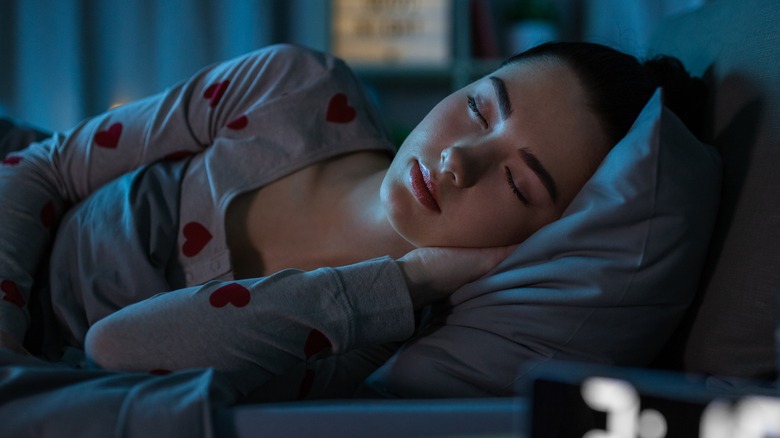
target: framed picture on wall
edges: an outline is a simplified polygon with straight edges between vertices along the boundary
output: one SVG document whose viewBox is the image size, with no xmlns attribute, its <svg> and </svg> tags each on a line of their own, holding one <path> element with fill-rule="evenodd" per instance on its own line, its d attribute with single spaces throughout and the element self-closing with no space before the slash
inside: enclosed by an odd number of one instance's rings
<svg viewBox="0 0 780 438">
<path fill-rule="evenodd" d="M 450 63 L 452 56 L 451 37 L 452 21 L 451 0 L 332 0 L 332 47 L 334 53 L 348 61 L 360 64 L 441 66 Z"/>
</svg>

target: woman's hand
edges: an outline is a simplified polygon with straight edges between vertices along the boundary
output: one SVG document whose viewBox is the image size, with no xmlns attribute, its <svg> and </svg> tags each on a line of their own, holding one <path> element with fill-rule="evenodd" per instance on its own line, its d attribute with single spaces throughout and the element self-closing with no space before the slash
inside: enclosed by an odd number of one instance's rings
<svg viewBox="0 0 780 438">
<path fill-rule="evenodd" d="M 415 310 L 446 297 L 462 286 L 481 277 L 487 273 L 515 249 L 516 245 L 511 246 L 490 248 L 419 248 L 412 251 L 397 260 L 406 280 Z"/>
</svg>

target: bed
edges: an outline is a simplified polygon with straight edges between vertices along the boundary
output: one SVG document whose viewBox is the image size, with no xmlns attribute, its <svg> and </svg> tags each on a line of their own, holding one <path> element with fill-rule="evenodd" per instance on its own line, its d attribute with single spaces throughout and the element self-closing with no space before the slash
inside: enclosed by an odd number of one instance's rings
<svg viewBox="0 0 780 438">
<path fill-rule="evenodd" d="M 488 281 L 455 293 L 456 310 L 435 319 L 431 329 L 404 347 L 365 381 L 367 390 L 354 399 L 288 400 L 247 400 L 235 393 L 220 372 L 210 369 L 187 370 L 164 375 L 120 373 L 73 367 L 84 359 L 76 351 L 57 364 L 0 351 L 0 420 L 8 436 L 366 436 L 529 436 L 540 433 L 532 426 L 545 419 L 534 403 L 546 397 L 533 383 L 543 380 L 565 382 L 575 368 L 581 375 L 613 375 L 635 383 L 647 378 L 668 383 L 666 396 L 673 399 L 688 391 L 702 404 L 725 393 L 732 397 L 770 390 L 777 376 L 774 331 L 777 311 L 776 294 L 780 287 L 780 210 L 777 165 L 780 161 L 780 59 L 777 55 L 780 9 L 773 0 L 715 0 L 696 12 L 667 21 L 655 39 L 653 51 L 679 56 L 694 74 L 703 75 L 712 88 L 713 103 L 706 142 L 715 145 L 723 160 L 722 190 L 716 190 L 718 203 L 699 197 L 691 204 L 691 193 L 681 194 L 668 205 L 693 219 L 687 228 L 673 230 L 682 236 L 675 245 L 640 254 L 653 260 L 674 260 L 659 273 L 645 270 L 633 293 L 648 308 L 664 304 L 664 312 L 625 313 L 614 324 L 601 317 L 582 319 L 570 308 L 571 296 L 547 303 L 544 286 L 516 303 L 517 271 L 532 259 L 512 259 Z M 0 152 L 43 137 L 46 133 L 8 121 L 0 126 Z M 494 317 L 504 321 L 505 330 L 532 339 L 521 346 L 502 332 L 484 335 L 479 320 Z M 706 183 L 720 182 L 721 171 L 713 167 L 688 190 L 713 191 Z M 577 329 L 540 330 L 551 317 L 577 325 Z M 701 223 L 701 203 L 715 209 L 712 224 Z M 607 220 L 625 221 L 625 208 L 621 203 Z M 533 258 L 562 249 L 539 244 Z M 524 310 L 522 324 L 512 305 L 537 306 L 535 311 Z M 539 271 L 525 270 L 523 281 L 538 283 Z M 660 133 L 680 143 L 678 131 L 662 127 Z M 588 229 L 603 241 L 611 235 L 600 229 Z M 496 314 L 495 298 L 510 300 Z M 671 197 L 680 186 L 669 183 L 666 189 Z M 600 304 L 584 302 L 597 316 Z M 558 362 L 575 362 L 574 368 L 558 368 Z M 654 301 L 646 298 L 654 293 L 665 298 Z M 610 334 L 608 343 L 592 342 Z M 652 368 L 671 370 L 672 374 L 661 374 Z M 644 328 L 621 330 L 633 323 Z M 700 378 L 678 378 L 690 372 Z M 624 366 L 636 371 L 623 375 Z M 581 363 L 601 363 L 595 368 Z"/>
</svg>

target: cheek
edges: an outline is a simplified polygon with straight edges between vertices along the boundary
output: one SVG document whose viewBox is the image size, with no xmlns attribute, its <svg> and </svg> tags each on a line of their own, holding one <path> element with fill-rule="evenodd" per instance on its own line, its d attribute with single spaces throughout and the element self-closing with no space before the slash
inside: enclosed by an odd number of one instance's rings
<svg viewBox="0 0 780 438">
<path fill-rule="evenodd" d="M 415 210 L 414 211 L 413 199 L 406 189 L 403 178 L 404 169 L 400 166 L 396 166 L 394 162 L 391 166 L 382 183 L 380 190 L 380 198 L 384 208 L 386 218 L 394 230 L 403 238 L 416 246 L 421 246 L 414 237 L 420 233 L 415 230 L 415 223 L 422 221 L 414 216 Z"/>
<path fill-rule="evenodd" d="M 462 116 L 466 114 L 465 110 L 458 108 L 453 97 L 450 96 L 438 104 L 422 119 L 409 136 L 411 143 L 421 146 L 429 147 L 433 145 L 438 146 L 442 146 L 446 139 L 454 135 L 463 127 L 465 121 Z"/>
<path fill-rule="evenodd" d="M 519 244 L 540 228 L 560 217 L 553 209 L 528 208 L 525 207 L 511 195 L 504 196 L 496 195 L 504 187 L 500 185 L 495 189 L 489 190 L 488 193 L 476 193 L 472 196 L 462 199 L 457 208 L 450 211 L 446 219 L 447 234 L 443 236 L 450 246 L 486 247 Z"/>
<path fill-rule="evenodd" d="M 527 237 L 527 218 L 515 211 L 508 212 L 503 208 L 484 204 L 482 205 L 475 205 L 455 217 L 449 234 L 458 242 L 457 246 L 484 247 L 502 246 L 519 243 Z"/>
<path fill-rule="evenodd" d="M 395 160 L 391 165 L 382 182 L 380 189 L 380 198 L 389 220 L 393 222 L 398 215 L 402 202 L 400 195 L 400 191 L 402 182 L 399 178 L 400 174 L 400 170 L 397 165 L 399 163 Z"/>
<path fill-rule="evenodd" d="M 476 187 L 471 190 L 460 192 L 456 198 L 450 198 L 447 206 L 442 215 L 437 217 L 435 223 L 426 223 L 428 244 L 439 246 L 470 247 L 485 247 L 502 246 L 519 243 L 527 236 L 528 222 L 530 218 L 522 207 L 514 204 L 512 199 L 497 196 L 495 189 L 482 190 Z"/>
<path fill-rule="evenodd" d="M 398 183 L 388 179 L 383 184 L 381 194 L 386 210 L 388 220 L 399 235 L 415 246 L 480 247 L 502 246 L 520 243 L 539 227 L 539 221 L 529 215 L 524 215 L 522 211 L 511 204 L 507 206 L 497 203 L 484 202 L 485 196 L 465 199 L 458 206 L 452 205 L 446 215 L 430 216 L 419 214 L 419 208 Z"/>
</svg>

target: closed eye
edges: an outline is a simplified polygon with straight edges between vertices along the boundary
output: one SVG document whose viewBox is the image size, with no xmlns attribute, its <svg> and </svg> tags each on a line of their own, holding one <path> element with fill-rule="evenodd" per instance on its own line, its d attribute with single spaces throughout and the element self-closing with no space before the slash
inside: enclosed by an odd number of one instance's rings
<svg viewBox="0 0 780 438">
<path fill-rule="evenodd" d="M 526 207 L 530 205 L 530 201 L 528 199 L 517 186 L 514 181 L 512 174 L 509 168 L 505 166 L 506 178 L 509 186 L 511 190 L 514 194 Z"/>
<path fill-rule="evenodd" d="M 483 128 L 489 127 L 487 121 L 480 111 L 475 99 L 471 96 L 468 96 L 467 99 L 468 106 L 470 110 L 473 114 L 479 121 Z"/>
</svg>

